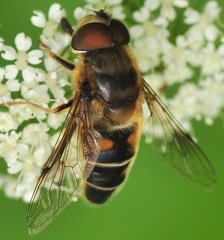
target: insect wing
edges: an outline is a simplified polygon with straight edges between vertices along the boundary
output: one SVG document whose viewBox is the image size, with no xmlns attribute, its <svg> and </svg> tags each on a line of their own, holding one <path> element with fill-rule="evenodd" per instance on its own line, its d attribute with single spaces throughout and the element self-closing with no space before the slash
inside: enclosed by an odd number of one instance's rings
<svg viewBox="0 0 224 240">
<path fill-rule="evenodd" d="M 76 116 L 79 111 L 79 104 L 81 99 L 80 95 L 77 94 L 67 115 L 64 126 L 65 126 L 58 138 L 55 146 L 48 160 L 45 165 L 36 185 L 28 210 L 27 221 L 30 234 L 36 234 L 42 230 L 68 205 L 77 195 L 82 184 L 81 171 L 81 167 L 79 162 L 69 158 L 69 152 L 71 149 L 71 140 L 76 128 Z"/>
<path fill-rule="evenodd" d="M 83 101 L 81 105 L 82 111 L 80 112 L 84 113 L 81 116 L 81 123 L 79 126 L 79 131 L 80 137 L 78 137 L 79 142 L 78 146 L 82 147 L 81 151 L 79 151 L 79 153 L 83 154 L 83 159 L 84 157 L 86 163 L 84 171 L 85 177 L 87 180 L 94 167 L 96 163 L 97 157 L 98 159 L 99 149 L 100 151 L 97 141 L 97 137 L 96 133 L 93 128 L 93 124 L 91 123 L 91 119 L 89 119 L 89 116 L 99 115 L 95 111 L 91 113 L 92 109 L 91 104 L 89 104 L 85 101 Z"/>
<path fill-rule="evenodd" d="M 210 162 L 203 151 L 201 149 L 188 133 L 187 133 L 181 125 L 175 118 L 162 101 L 150 86 L 143 80 L 143 87 L 145 99 L 150 111 L 150 115 L 146 123 L 149 130 L 149 136 L 152 140 L 153 145 L 164 155 L 165 161 L 175 168 L 184 175 L 196 182 L 206 187 L 210 187 L 216 183 L 216 178 L 214 170 Z"/>
</svg>

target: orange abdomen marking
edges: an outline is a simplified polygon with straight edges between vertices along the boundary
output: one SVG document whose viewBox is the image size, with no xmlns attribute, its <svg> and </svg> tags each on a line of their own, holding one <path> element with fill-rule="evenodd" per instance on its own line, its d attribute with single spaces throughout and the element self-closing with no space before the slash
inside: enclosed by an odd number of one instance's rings
<svg viewBox="0 0 224 240">
<path fill-rule="evenodd" d="M 126 173 L 129 167 L 130 163 L 135 155 L 136 151 L 136 147 L 138 140 L 139 124 L 132 124 L 132 127 L 110 131 L 105 131 L 101 129 L 95 129 L 102 137 L 98 141 L 99 145 L 102 147 L 98 157 L 96 165 L 90 175 L 86 182 L 85 195 L 87 199 L 91 202 L 96 204 L 100 204 L 104 203 L 119 186 L 123 183 L 126 178 Z"/>
<path fill-rule="evenodd" d="M 101 151 L 105 151 L 110 149 L 112 148 L 114 144 L 112 140 L 105 138 L 101 137 L 97 139 L 97 142 L 99 147 Z"/>
</svg>

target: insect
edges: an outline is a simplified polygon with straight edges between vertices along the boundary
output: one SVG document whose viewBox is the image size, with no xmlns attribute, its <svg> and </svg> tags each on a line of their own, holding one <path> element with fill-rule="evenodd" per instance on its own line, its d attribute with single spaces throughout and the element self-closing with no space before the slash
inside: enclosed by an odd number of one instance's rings
<svg viewBox="0 0 224 240">
<path fill-rule="evenodd" d="M 206 187 L 213 185 L 216 181 L 215 173 L 211 164 L 205 154 L 167 108 L 152 88 L 146 83 L 142 77 L 134 57 L 129 47 L 130 37 L 128 29 L 121 21 L 114 19 L 104 10 L 95 11 L 81 19 L 74 30 L 66 18 L 62 18 L 61 23 L 62 29 L 71 35 L 71 47 L 73 51 L 79 54 L 79 61 L 76 65 L 56 55 L 44 44 L 47 54 L 72 73 L 72 88 L 74 96 L 68 103 L 49 111 L 56 113 L 68 108 L 68 113 L 61 133 L 52 152 L 43 168 L 42 172 L 37 183 L 29 206 L 27 220 L 30 233 L 37 233 L 46 227 L 78 194 L 82 193 L 88 201 L 94 204 L 103 204 L 122 186 L 134 162 L 138 148 L 142 130 L 142 105 L 145 100 L 150 111 L 147 123 L 150 130 L 153 143 L 164 156 L 166 161 L 180 172 L 192 180 Z M 72 141 L 77 141 L 77 158 L 69 158 L 69 153 Z M 17 104 L 24 104 L 24 102 L 17 102 Z M 27 103 L 36 106 L 35 104 Z"/>
</svg>

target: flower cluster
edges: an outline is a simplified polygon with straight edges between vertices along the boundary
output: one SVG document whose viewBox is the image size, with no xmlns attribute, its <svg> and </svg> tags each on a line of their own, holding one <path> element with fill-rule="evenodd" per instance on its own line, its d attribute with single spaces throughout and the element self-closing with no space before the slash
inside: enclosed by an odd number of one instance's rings
<svg viewBox="0 0 224 240">
<path fill-rule="evenodd" d="M 218 25 L 219 16 L 221 10 L 216 1 L 208 1 L 205 5 L 203 11 L 199 12 L 190 6 L 188 1 L 182 0 L 170 0 L 164 1 L 152 0 L 146 0 L 143 7 L 132 14 L 137 24 L 131 27 L 131 31 L 133 39 L 134 50 L 139 63 L 140 68 L 145 75 L 146 80 L 158 91 L 175 85 L 179 88 L 173 96 L 167 101 L 170 107 L 180 121 L 189 129 L 191 128 L 190 123 L 190 119 L 205 119 L 206 124 L 212 123 L 212 120 L 217 117 L 223 108 L 223 85 L 224 77 L 223 72 L 224 68 L 223 51 L 224 47 L 223 40 L 223 35 Z M 175 28 L 175 18 L 178 12 L 179 16 L 178 25 L 181 25 L 182 29 L 175 29 L 176 32 L 180 31 L 173 40 L 171 25 Z M 157 13 L 160 9 L 160 14 Z"/>
<path fill-rule="evenodd" d="M 43 165 L 46 161 L 56 141 L 60 127 L 65 118 L 64 114 L 57 115 L 49 114 L 26 105 L 15 105 L 7 109 L 3 108 L 0 115 L 0 156 L 4 158 L 6 162 L 8 175 L 0 175 L 0 186 L 4 189 L 7 196 L 17 198 L 21 198 L 25 201 L 29 201 L 41 169 Z M 6 44 L 1 37 L 0 42 L 1 58 L 9 63 L 0 69 L 0 103 L 15 101 L 28 101 L 46 107 L 54 107 L 63 103 L 67 102 L 66 93 L 66 88 L 69 84 L 68 74 L 63 72 L 55 62 L 44 54 L 41 49 L 37 49 L 31 50 L 32 44 L 32 39 L 23 33 L 18 33 L 15 38 L 15 48 Z M 59 53 L 65 49 L 69 44 L 70 38 L 67 34 L 63 34 L 58 29 L 58 25 L 62 16 L 66 14 L 59 4 L 53 4 L 49 9 L 48 18 L 40 11 L 34 11 L 31 21 L 35 26 L 43 29 L 40 40 L 51 47 L 55 52 Z"/>
<path fill-rule="evenodd" d="M 75 8 L 73 12 L 74 18 L 72 24 L 76 22 L 91 10 L 106 8 L 114 17 L 123 20 L 127 18 L 132 39 L 131 46 L 134 52 L 145 80 L 164 98 L 179 120 L 190 130 L 192 119 L 204 119 L 207 124 L 212 124 L 213 120 L 221 113 L 224 103 L 224 38 L 219 25 L 220 7 L 216 0 L 205 2 L 203 10 L 199 11 L 191 6 L 187 0 L 145 0 L 141 8 L 133 10 L 131 6 L 122 4 L 122 0 L 86 0 L 86 6 Z M 30 106 L 22 105 L 8 107 L 0 107 L 0 156 L 5 159 L 7 166 L 7 175 L 0 174 L 0 185 L 9 197 L 20 198 L 28 202 L 33 189 L 42 167 L 49 155 L 56 140 L 65 116 L 64 114 L 56 115 L 43 112 Z M 15 46 L 8 46 L 4 39 L 0 36 L 0 56 L 6 62 L 5 66 L 0 67 L 0 104 L 11 101 L 28 101 L 51 108 L 66 102 L 71 95 L 69 91 L 70 81 L 68 74 L 63 70 L 51 59 L 45 55 L 41 49 L 32 49 L 32 39 L 24 33 L 18 33 L 15 38 Z M 35 10 L 30 20 L 34 26 L 43 29 L 39 40 L 48 46 L 57 54 L 76 60 L 69 48 L 70 36 L 62 32 L 59 26 L 60 19 L 67 14 L 60 4 L 54 3 L 49 9 L 47 17 L 42 11 Z M 172 94 L 165 89 L 173 89 Z"/>
</svg>

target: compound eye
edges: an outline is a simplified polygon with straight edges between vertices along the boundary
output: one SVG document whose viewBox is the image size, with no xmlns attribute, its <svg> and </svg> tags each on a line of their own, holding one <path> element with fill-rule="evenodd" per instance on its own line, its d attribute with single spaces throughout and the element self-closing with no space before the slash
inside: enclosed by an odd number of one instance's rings
<svg viewBox="0 0 224 240">
<path fill-rule="evenodd" d="M 74 33 L 71 44 L 73 49 L 77 50 L 78 51 L 88 51 L 106 48 L 108 48 L 112 46 L 112 37 L 111 33 L 109 29 L 105 24 L 99 23 L 90 23 L 83 26 Z"/>
<path fill-rule="evenodd" d="M 116 42 L 116 44 L 120 46 L 128 44 L 130 41 L 130 35 L 128 30 L 124 24 L 120 21 L 113 19 L 112 19 L 110 23 L 109 27 L 114 39 Z"/>
</svg>

